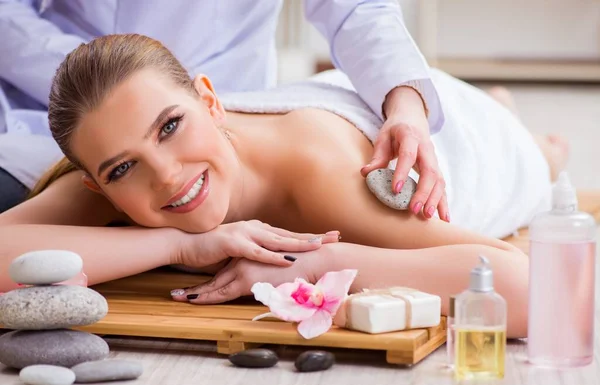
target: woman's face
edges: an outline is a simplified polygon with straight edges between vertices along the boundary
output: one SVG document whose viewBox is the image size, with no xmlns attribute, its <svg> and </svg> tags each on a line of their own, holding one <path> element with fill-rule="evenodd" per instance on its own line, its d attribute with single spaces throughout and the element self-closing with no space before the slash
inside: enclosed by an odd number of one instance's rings
<svg viewBox="0 0 600 385">
<path fill-rule="evenodd" d="M 239 166 L 232 146 L 217 126 L 224 121 L 225 113 L 217 99 L 208 80 L 204 77 L 197 78 L 194 84 L 200 95 L 194 95 L 154 70 L 141 70 L 114 88 L 97 109 L 83 116 L 71 142 L 73 152 L 90 174 L 86 184 L 104 195 L 139 225 L 150 227 L 174 227 L 193 233 L 209 231 L 223 222 L 228 211 L 237 171 Z"/>
</svg>

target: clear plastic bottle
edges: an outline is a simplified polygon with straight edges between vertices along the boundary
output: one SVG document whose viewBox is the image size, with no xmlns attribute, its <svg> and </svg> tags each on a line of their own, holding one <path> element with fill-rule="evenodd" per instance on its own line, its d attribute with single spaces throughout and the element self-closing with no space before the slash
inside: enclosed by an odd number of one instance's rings
<svg viewBox="0 0 600 385">
<path fill-rule="evenodd" d="M 534 365 L 554 367 L 569 367 L 586 365 L 592 362 L 594 353 L 594 332 L 596 223 L 591 215 L 578 211 L 576 193 L 566 173 L 561 173 L 553 189 L 553 201 L 551 211 L 539 214 L 533 220 L 530 226 L 530 260 L 528 338 L 528 361 Z"/>
<path fill-rule="evenodd" d="M 455 311 L 454 328 L 456 341 L 455 364 L 455 376 L 457 380 L 482 379 L 500 379 L 504 377 L 506 340 L 507 307 L 505 299 L 494 290 L 493 283 L 493 273 L 489 266 L 489 261 L 484 257 L 480 257 L 481 265 L 473 269 L 470 275 L 470 287 L 455 299 Z"/>
<path fill-rule="evenodd" d="M 454 368 L 455 360 L 455 335 L 454 328 L 455 306 L 455 300 L 456 296 L 452 295 L 449 299 L 449 305 L 447 319 L 447 339 L 446 343 L 447 355 L 447 364 L 449 368 Z"/>
</svg>

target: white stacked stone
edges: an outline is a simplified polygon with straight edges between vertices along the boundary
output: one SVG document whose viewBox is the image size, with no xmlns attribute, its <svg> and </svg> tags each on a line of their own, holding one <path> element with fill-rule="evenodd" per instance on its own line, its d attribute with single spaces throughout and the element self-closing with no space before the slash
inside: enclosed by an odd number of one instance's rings
<svg viewBox="0 0 600 385">
<path fill-rule="evenodd" d="M 41 250 L 27 253 L 15 259 L 9 269 L 10 276 L 16 283 L 31 286 L 16 289 L 0 295 L 0 324 L 5 328 L 15 330 L 0 336 L 0 362 L 7 366 L 19 369 L 34 365 L 51 365 L 69 368 L 80 363 L 107 358 L 109 352 L 108 344 L 101 338 L 93 334 L 68 329 L 74 327 L 94 324 L 103 318 L 108 313 L 108 305 L 105 298 L 94 290 L 82 286 L 57 284 L 71 279 L 81 273 L 83 263 L 81 257 L 73 252 L 58 250 Z"/>
<path fill-rule="evenodd" d="M 93 334 L 69 329 L 73 327 L 95 324 L 108 314 L 108 305 L 106 299 L 96 291 L 70 282 L 76 282 L 75 277 L 82 273 L 83 261 L 79 255 L 70 251 L 56 250 L 43 250 L 26 253 L 15 259 L 9 269 L 10 278 L 18 284 L 30 286 L 13 290 L 0 296 L 0 324 L 5 328 L 15 330 L 0 336 L 0 362 L 7 366 L 20 369 L 20 378 L 25 384 L 42 385 L 70 385 L 74 382 L 81 383 L 136 379 L 142 374 L 142 367 L 140 363 L 118 360 L 105 360 L 109 353 L 108 344 L 101 338 Z"/>
</svg>

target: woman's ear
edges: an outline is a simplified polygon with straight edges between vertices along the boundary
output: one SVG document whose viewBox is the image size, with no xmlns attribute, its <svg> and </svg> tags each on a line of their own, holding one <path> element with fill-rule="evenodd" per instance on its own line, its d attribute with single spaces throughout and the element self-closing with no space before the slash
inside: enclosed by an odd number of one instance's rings
<svg viewBox="0 0 600 385">
<path fill-rule="evenodd" d="M 225 111 L 216 94 L 212 85 L 212 84 L 207 76 L 202 74 L 198 74 L 193 81 L 193 85 L 201 100 L 206 106 L 208 108 L 211 115 L 216 120 L 221 122 L 225 120 Z"/>
<path fill-rule="evenodd" d="M 85 173 L 83 177 L 82 175 L 82 181 L 85 187 L 91 191 L 99 194 L 105 197 L 115 208 L 118 212 L 123 212 L 102 190 L 98 185 L 96 181 L 88 175 L 86 174 Z"/>
<path fill-rule="evenodd" d="M 103 195 L 105 195 L 98 185 L 95 180 L 86 174 L 85 173 L 82 177 L 82 181 L 85 187 L 94 192 Z"/>
</svg>

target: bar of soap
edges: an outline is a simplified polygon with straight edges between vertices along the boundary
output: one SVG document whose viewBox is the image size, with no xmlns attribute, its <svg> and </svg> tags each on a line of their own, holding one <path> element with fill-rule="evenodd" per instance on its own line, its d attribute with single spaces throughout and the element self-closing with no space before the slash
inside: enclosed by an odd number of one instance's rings
<svg viewBox="0 0 600 385">
<path fill-rule="evenodd" d="M 334 324 L 340 327 L 372 334 L 376 334 L 411 329 L 431 327 L 439 325 L 441 318 L 441 297 L 409 288 L 401 287 L 392 287 L 392 288 L 367 291 L 351 295 L 346 299 L 336 314 Z"/>
</svg>

